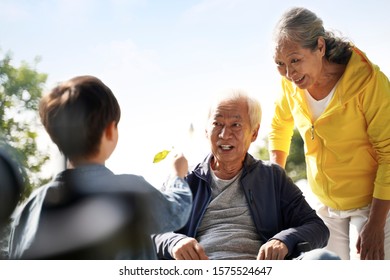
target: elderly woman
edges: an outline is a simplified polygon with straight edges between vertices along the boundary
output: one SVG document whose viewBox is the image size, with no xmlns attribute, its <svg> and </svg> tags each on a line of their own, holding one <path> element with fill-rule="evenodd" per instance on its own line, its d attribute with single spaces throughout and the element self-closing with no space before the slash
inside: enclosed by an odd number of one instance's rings
<svg viewBox="0 0 390 280">
<path fill-rule="evenodd" d="M 318 213 L 330 230 L 330 238 L 327 249 L 335 252 L 344 259 L 356 258 L 365 259 L 390 259 L 390 86 L 388 78 L 367 57 L 364 53 L 351 43 L 324 29 L 322 20 L 312 12 L 304 8 L 292 8 L 282 15 L 275 29 L 275 53 L 274 58 L 281 77 L 282 94 L 276 100 L 272 127 L 269 137 L 271 160 L 285 167 L 294 126 L 297 127 L 304 141 L 308 180 L 312 191 L 318 198 L 321 204 Z"/>
</svg>

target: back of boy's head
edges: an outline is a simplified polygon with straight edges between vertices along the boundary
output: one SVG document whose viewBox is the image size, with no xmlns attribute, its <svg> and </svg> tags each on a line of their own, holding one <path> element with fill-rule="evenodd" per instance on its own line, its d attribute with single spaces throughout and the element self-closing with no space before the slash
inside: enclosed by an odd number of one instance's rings
<svg viewBox="0 0 390 280">
<path fill-rule="evenodd" d="M 77 76 L 59 85 L 41 99 L 39 110 L 41 120 L 45 128 L 52 140 L 58 147 L 61 152 L 70 160 L 93 155 L 98 152 L 101 138 L 106 127 L 115 120 L 116 126 L 120 119 L 120 107 L 113 93 L 102 81 L 95 77 L 91 76 Z"/>
</svg>

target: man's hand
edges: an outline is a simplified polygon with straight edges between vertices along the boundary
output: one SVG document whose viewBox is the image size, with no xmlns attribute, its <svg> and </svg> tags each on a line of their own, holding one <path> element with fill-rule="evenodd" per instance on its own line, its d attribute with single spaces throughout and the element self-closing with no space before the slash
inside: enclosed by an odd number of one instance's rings
<svg viewBox="0 0 390 280">
<path fill-rule="evenodd" d="M 286 245 L 282 242 L 278 240 L 271 240 L 261 246 L 257 257 L 257 260 L 284 260 L 284 259 L 288 253 L 288 249 Z"/>
<path fill-rule="evenodd" d="M 174 259 L 179 260 L 208 260 L 208 258 L 202 246 L 198 243 L 196 239 L 188 237 L 181 240 L 173 247 L 172 251 L 172 255 Z"/>
</svg>

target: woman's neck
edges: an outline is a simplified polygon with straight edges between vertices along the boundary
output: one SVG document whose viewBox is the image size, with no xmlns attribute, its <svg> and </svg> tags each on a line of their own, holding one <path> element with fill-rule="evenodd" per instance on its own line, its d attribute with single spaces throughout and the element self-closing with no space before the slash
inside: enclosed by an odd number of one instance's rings
<svg viewBox="0 0 390 280">
<path fill-rule="evenodd" d="M 324 72 L 319 80 L 310 87 L 306 89 L 312 97 L 317 100 L 321 100 L 328 96 L 331 91 L 335 86 L 345 71 L 346 65 L 337 64 L 333 63 L 329 63 L 324 66 Z"/>
</svg>

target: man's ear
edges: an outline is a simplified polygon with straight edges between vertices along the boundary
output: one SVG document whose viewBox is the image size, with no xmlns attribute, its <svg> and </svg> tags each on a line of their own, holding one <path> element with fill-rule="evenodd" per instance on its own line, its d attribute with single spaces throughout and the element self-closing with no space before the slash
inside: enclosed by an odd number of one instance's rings
<svg viewBox="0 0 390 280">
<path fill-rule="evenodd" d="M 257 127 L 257 128 L 254 129 L 252 134 L 252 138 L 251 142 L 254 142 L 257 138 L 260 126 L 259 124 Z"/>
</svg>

